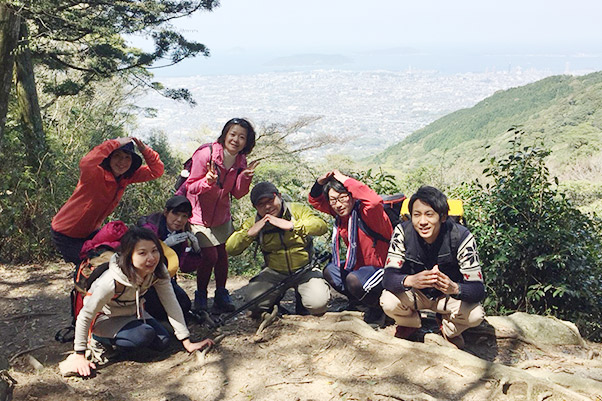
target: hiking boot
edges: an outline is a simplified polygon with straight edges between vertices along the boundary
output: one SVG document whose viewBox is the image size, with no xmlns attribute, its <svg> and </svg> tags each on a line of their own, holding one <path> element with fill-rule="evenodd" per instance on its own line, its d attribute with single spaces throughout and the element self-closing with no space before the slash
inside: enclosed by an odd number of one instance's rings
<svg viewBox="0 0 602 401">
<path fill-rule="evenodd" d="M 88 345 L 88 349 L 86 355 L 88 359 L 98 365 L 102 365 L 106 364 L 113 358 L 117 355 L 117 352 L 112 345 L 105 344 L 99 341 L 92 337 Z"/>
<path fill-rule="evenodd" d="M 397 338 L 408 340 L 412 337 L 412 335 L 418 331 L 418 328 L 409 327 L 397 325 L 395 333 L 394 336 Z"/>
<path fill-rule="evenodd" d="M 310 313 L 308 309 L 304 307 L 301 296 L 297 290 L 295 290 L 295 314 L 298 315 L 305 316 L 310 315 Z"/>
<path fill-rule="evenodd" d="M 364 322 L 372 326 L 376 326 L 376 327 L 384 325 L 385 316 L 384 312 L 380 306 L 374 306 L 372 307 L 368 307 L 364 313 Z"/>
<path fill-rule="evenodd" d="M 214 309 L 222 313 L 225 312 L 231 312 L 235 310 L 235 306 L 232 302 L 228 290 L 225 288 L 216 288 L 214 299 L 214 306 L 213 304 Z"/>
<path fill-rule="evenodd" d="M 353 298 L 349 298 L 347 305 L 341 310 L 348 311 L 360 311 L 359 307 L 362 305 L 361 302 Z"/>
<path fill-rule="evenodd" d="M 201 311 L 208 311 L 207 292 L 205 291 L 197 291 L 199 290 L 195 291 L 195 296 L 194 301 L 191 307 L 191 312 L 198 315 Z"/>
</svg>

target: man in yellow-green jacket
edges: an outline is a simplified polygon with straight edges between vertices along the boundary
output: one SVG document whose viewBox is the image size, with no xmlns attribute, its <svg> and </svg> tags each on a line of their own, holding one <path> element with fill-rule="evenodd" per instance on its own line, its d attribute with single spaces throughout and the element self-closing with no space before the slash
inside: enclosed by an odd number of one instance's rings
<svg viewBox="0 0 602 401">
<path fill-rule="evenodd" d="M 248 300 L 253 299 L 309 263 L 310 259 L 311 236 L 318 236 L 327 233 L 327 225 L 321 218 L 314 214 L 311 208 L 302 204 L 285 202 L 276 187 L 271 182 L 261 182 L 254 186 L 250 194 L 251 201 L 257 212 L 255 216 L 246 220 L 241 228 L 230 236 L 226 243 L 226 249 L 229 255 L 238 255 L 257 240 L 265 258 L 266 266 L 259 274 L 251 279 L 247 288 L 246 295 Z M 322 315 L 326 310 L 330 295 L 329 286 L 323 278 L 320 268 L 316 267 L 301 275 L 286 288 L 274 292 L 251 310 L 252 316 L 257 317 L 270 310 L 288 288 L 296 287 L 304 308 L 313 315 Z"/>
</svg>

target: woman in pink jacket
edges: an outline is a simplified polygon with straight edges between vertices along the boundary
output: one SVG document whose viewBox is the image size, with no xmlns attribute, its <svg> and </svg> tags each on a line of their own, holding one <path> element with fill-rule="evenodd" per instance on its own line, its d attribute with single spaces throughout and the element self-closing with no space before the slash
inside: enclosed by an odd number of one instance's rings
<svg viewBox="0 0 602 401">
<path fill-rule="evenodd" d="M 192 167 L 187 182 L 187 197 L 191 202 L 193 210 L 190 220 L 192 230 L 198 239 L 202 250 L 202 261 L 197 270 L 197 289 L 192 309 L 196 312 L 207 309 L 207 287 L 213 270 L 216 282 L 214 307 L 219 313 L 235 310 L 226 287 L 228 271 L 228 257 L 224 244 L 233 231 L 230 209 L 230 196 L 240 199 L 249 192 L 249 187 L 258 161 L 247 165 L 246 155 L 251 152 L 255 144 L 255 132 L 251 124 L 246 119 L 234 118 L 226 123 L 217 141 L 195 153 L 192 158 Z"/>
</svg>

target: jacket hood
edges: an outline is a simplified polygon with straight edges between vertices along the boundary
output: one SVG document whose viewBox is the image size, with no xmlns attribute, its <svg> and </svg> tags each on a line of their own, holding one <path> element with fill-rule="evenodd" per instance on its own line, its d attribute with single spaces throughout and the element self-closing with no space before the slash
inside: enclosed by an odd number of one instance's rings
<svg viewBox="0 0 602 401">
<path fill-rule="evenodd" d="M 109 262 L 109 270 L 114 279 L 119 283 L 125 286 L 129 287 L 133 287 L 128 278 L 124 273 L 119 266 L 117 262 L 118 258 L 118 254 L 116 252 L 111 258 Z"/>
<path fill-rule="evenodd" d="M 120 150 L 128 153 L 131 155 L 132 161 L 130 168 L 120 177 L 123 178 L 128 178 L 132 177 L 135 172 L 141 167 L 142 163 L 142 159 L 135 151 L 133 141 L 126 144 L 115 150 L 107 157 L 102 161 L 100 165 L 107 171 L 111 172 L 110 164 L 110 159 L 112 155 L 115 151 Z"/>
</svg>

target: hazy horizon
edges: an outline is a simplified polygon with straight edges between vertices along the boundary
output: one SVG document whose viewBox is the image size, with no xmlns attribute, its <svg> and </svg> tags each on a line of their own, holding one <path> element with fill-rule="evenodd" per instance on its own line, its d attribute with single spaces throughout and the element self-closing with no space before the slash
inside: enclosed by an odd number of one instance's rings
<svg viewBox="0 0 602 401">
<path fill-rule="evenodd" d="M 552 74 L 593 72 L 602 69 L 602 25 L 598 22 L 602 11 L 602 3 L 589 0 L 575 0 L 569 3 L 561 0 L 545 0 L 490 2 L 475 0 L 460 0 L 453 2 L 408 3 L 395 0 L 380 0 L 370 4 L 356 0 L 302 1 L 256 0 L 252 2 L 241 0 L 221 0 L 221 6 L 210 12 L 198 12 L 189 17 L 173 20 L 173 27 L 190 40 L 201 42 L 209 48 L 212 57 L 196 57 L 167 68 L 152 69 L 157 78 L 196 75 L 250 74 L 276 71 L 303 70 L 314 68 L 329 68 L 353 70 L 381 70 L 404 71 L 410 69 L 436 70 L 445 73 L 480 72 L 515 68 L 549 70 Z M 303 65 L 290 63 L 301 55 L 315 55 L 318 63 Z M 149 46 L 141 37 L 131 37 L 132 45 L 142 47 Z M 290 64 L 282 66 L 276 63 L 287 59 Z"/>
</svg>

